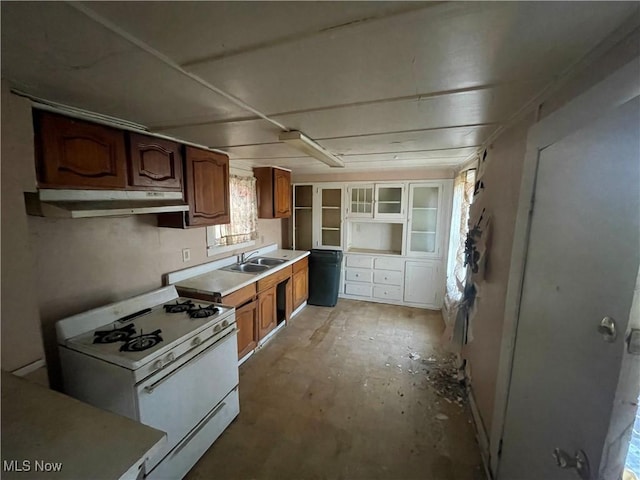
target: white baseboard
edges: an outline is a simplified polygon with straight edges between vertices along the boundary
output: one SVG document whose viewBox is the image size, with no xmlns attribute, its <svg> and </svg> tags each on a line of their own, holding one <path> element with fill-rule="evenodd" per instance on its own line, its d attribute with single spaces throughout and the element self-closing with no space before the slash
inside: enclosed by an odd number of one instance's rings
<svg viewBox="0 0 640 480">
<path fill-rule="evenodd" d="M 473 390 L 469 387 L 468 392 L 468 397 L 476 433 L 476 437 L 478 441 L 486 475 L 488 479 L 493 479 L 490 469 L 490 462 L 489 439 L 483 422 L 481 417 L 473 394 Z"/>
<path fill-rule="evenodd" d="M 300 306 L 291 313 L 290 318 L 292 318 L 298 314 L 307 306 L 307 302 L 305 300 Z"/>
<path fill-rule="evenodd" d="M 238 367 L 244 363 L 247 360 L 254 354 L 255 350 L 252 350 L 248 353 L 238 361 Z"/>
</svg>

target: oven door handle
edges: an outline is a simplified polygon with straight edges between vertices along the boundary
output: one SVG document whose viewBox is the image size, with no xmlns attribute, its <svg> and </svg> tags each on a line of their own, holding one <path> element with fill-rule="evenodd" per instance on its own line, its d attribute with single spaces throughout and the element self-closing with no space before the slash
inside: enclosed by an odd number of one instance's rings
<svg viewBox="0 0 640 480">
<path fill-rule="evenodd" d="M 173 371 L 156 382 L 143 388 L 144 391 L 149 394 L 153 393 L 156 388 L 179 372 L 184 368 L 189 365 L 191 361 L 192 361 L 206 352 L 210 351 L 212 349 L 216 348 L 217 344 L 223 341 L 228 337 L 234 333 L 238 329 L 234 328 L 225 335 L 216 341 L 211 345 L 195 356 L 187 361 L 179 367 L 174 370 Z"/>
</svg>

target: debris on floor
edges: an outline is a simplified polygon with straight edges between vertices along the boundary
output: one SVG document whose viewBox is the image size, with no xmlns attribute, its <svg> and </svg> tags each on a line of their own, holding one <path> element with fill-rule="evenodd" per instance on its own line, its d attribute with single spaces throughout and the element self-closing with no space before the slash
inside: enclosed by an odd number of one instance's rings
<svg viewBox="0 0 640 480">
<path fill-rule="evenodd" d="M 459 406 L 463 406 L 466 400 L 466 391 L 464 377 L 458 369 L 455 354 L 447 354 L 443 355 L 432 355 L 427 358 L 420 359 L 421 369 L 426 376 L 428 382 L 438 395 L 448 403 L 454 403 Z M 410 353 L 409 358 L 417 360 L 421 358 L 419 354 L 415 353 Z M 418 368 L 408 369 L 410 374 L 414 374 L 419 373 Z"/>
<path fill-rule="evenodd" d="M 434 417 L 438 420 L 447 420 L 450 418 L 446 415 L 441 413 L 439 413 Z"/>
</svg>

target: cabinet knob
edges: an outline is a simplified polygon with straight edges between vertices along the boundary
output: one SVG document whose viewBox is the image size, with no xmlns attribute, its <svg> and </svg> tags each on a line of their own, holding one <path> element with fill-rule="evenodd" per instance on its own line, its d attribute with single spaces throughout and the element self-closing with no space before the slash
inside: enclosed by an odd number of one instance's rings
<svg viewBox="0 0 640 480">
<path fill-rule="evenodd" d="M 192 344 L 194 346 L 199 346 L 202 342 L 202 341 L 200 337 L 197 337 L 193 339 Z"/>
<path fill-rule="evenodd" d="M 355 274 L 356 277 L 359 277 L 359 274 Z"/>
</svg>

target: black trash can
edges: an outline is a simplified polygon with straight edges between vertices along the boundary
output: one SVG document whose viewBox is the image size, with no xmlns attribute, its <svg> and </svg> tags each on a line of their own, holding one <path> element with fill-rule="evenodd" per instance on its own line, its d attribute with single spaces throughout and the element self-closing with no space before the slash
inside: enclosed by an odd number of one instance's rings
<svg viewBox="0 0 640 480">
<path fill-rule="evenodd" d="M 337 301 L 340 283 L 341 266 L 343 257 L 343 252 L 339 250 L 332 250 L 312 249 L 309 258 L 309 295 L 307 303 L 311 305 L 334 307 Z"/>
</svg>

